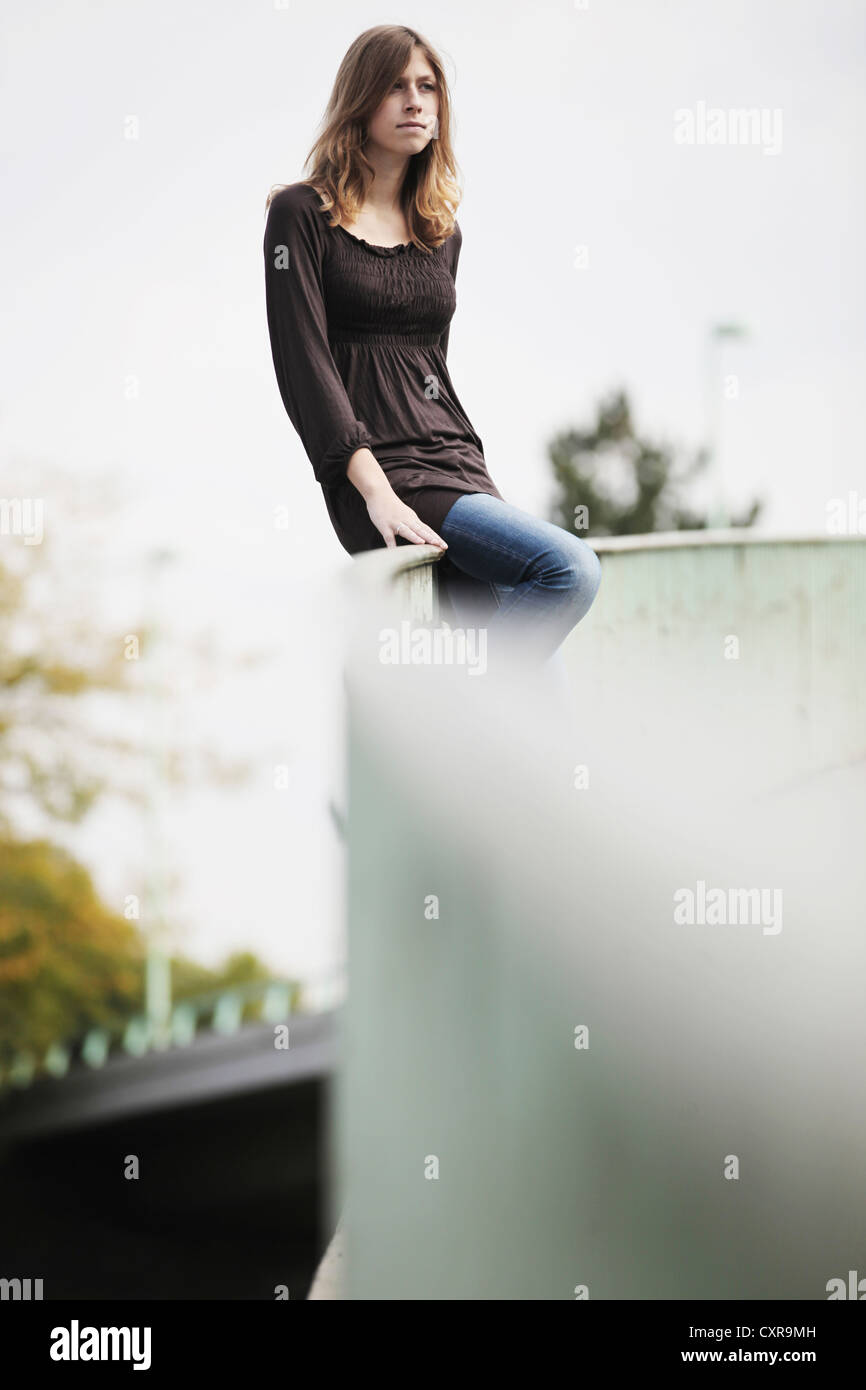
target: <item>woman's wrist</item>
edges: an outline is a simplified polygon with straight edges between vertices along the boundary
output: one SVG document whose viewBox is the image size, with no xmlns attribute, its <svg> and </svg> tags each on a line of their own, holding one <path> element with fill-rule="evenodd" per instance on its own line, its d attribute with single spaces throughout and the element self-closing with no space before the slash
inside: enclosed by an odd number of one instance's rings
<svg viewBox="0 0 866 1390">
<path fill-rule="evenodd" d="M 391 486 L 385 473 L 369 448 L 363 446 L 352 454 L 347 465 L 346 474 L 349 480 L 367 501 L 375 497 L 387 494 L 392 491 Z"/>
</svg>

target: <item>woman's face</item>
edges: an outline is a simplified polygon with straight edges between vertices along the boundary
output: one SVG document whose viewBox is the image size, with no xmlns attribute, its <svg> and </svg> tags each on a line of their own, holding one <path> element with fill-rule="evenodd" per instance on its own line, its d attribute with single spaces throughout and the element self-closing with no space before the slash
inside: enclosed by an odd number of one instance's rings
<svg viewBox="0 0 866 1390">
<path fill-rule="evenodd" d="M 391 153 L 409 156 L 419 153 L 438 132 L 439 99 L 436 79 L 421 49 L 416 47 L 405 70 L 369 121 L 368 132 L 369 142 Z"/>
</svg>

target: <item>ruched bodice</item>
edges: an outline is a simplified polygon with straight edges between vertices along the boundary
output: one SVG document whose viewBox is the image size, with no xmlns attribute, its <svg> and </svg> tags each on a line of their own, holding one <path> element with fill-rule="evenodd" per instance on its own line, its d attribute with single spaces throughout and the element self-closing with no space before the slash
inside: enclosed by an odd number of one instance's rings
<svg viewBox="0 0 866 1390">
<path fill-rule="evenodd" d="M 402 345 L 434 346 L 438 344 L 456 309 L 456 291 L 446 253 L 447 243 L 428 254 L 418 250 L 413 244 L 379 248 L 340 227 L 332 230 L 336 233 L 326 276 L 326 288 L 329 335 L 336 340 L 378 341 L 388 339 Z"/>
</svg>

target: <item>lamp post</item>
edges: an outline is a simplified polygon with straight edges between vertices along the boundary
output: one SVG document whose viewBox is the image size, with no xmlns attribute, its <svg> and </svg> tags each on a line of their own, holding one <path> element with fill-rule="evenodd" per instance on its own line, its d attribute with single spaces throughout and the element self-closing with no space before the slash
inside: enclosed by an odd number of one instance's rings
<svg viewBox="0 0 866 1390">
<path fill-rule="evenodd" d="M 167 702 L 169 684 L 166 679 L 163 637 L 166 606 L 164 586 L 165 570 L 175 557 L 168 549 L 157 549 L 148 556 L 147 573 L 150 581 L 147 602 L 151 617 L 146 649 L 143 654 L 148 673 L 149 732 L 151 783 L 147 800 L 147 859 L 144 927 L 147 944 L 145 983 L 145 1012 L 151 1044 L 163 1048 L 170 1042 L 171 1014 L 170 960 L 165 948 L 165 932 L 167 920 L 167 846 L 164 829 L 168 761 L 165 742 L 170 724 Z"/>
<path fill-rule="evenodd" d="M 707 444 L 711 469 L 715 488 L 715 501 L 711 505 L 709 521 L 712 528 L 729 526 L 730 519 L 725 496 L 725 485 L 722 450 L 720 444 L 721 342 L 727 339 L 741 339 L 748 336 L 748 331 L 744 325 L 731 322 L 714 324 L 710 329 L 707 339 L 705 363 L 706 377 L 705 381 L 706 395 L 705 411 Z"/>
</svg>

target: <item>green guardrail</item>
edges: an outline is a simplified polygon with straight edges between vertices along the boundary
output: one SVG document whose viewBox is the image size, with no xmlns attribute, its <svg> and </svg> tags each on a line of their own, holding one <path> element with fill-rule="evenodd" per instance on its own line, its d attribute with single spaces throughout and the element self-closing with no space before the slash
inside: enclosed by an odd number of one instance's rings
<svg viewBox="0 0 866 1390">
<path fill-rule="evenodd" d="M 306 1012 L 304 986 L 296 980 L 272 979 L 226 989 L 212 991 L 176 1002 L 165 1020 L 160 1020 L 143 1013 L 134 1015 L 118 1028 L 93 1027 L 79 1038 L 56 1040 L 41 1054 L 23 1050 L 16 1053 L 6 1066 L 0 1066 L 0 1090 L 28 1088 L 39 1077 L 63 1078 L 76 1060 L 88 1068 L 99 1069 L 114 1055 L 141 1057 L 149 1052 L 188 1046 L 198 1034 L 206 1029 L 225 1036 L 238 1032 L 245 1022 L 258 1021 L 279 1023 L 300 1012 Z"/>
</svg>

